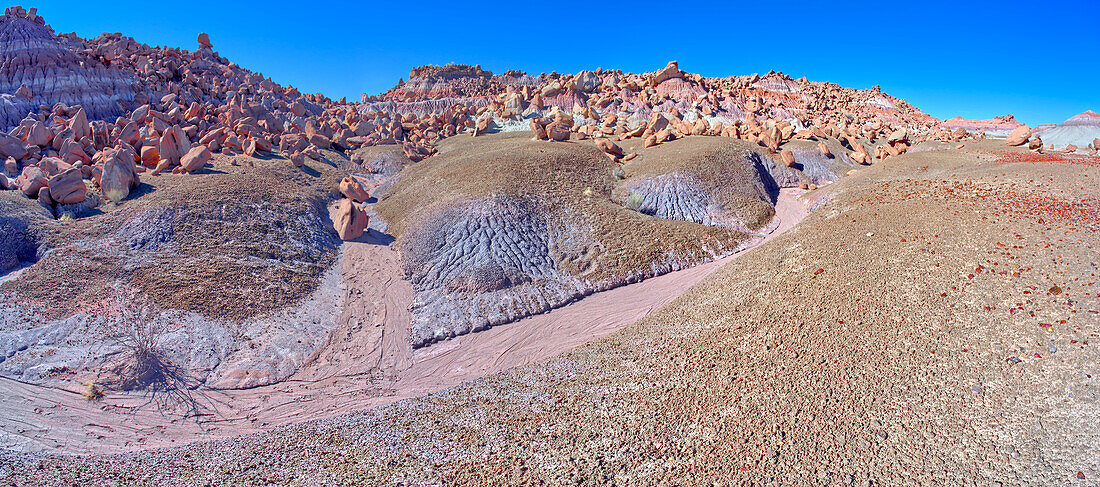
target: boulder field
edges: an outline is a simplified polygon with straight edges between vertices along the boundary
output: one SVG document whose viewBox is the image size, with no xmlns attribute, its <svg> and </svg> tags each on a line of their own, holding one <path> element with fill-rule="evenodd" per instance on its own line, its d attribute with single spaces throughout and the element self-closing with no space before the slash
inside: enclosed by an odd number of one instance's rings
<svg viewBox="0 0 1100 487">
<path fill-rule="evenodd" d="M 196 50 L 152 47 L 115 32 L 89 39 L 54 32 L 34 10 L 10 6 L 0 20 L 0 71 L 6 131 L 0 134 L 0 190 L 23 210 L 5 221 L 0 272 L 32 265 L 0 285 L 13 309 L 42 330 L 75 316 L 90 316 L 104 292 L 87 284 L 131 286 L 164 308 L 216 320 L 247 320 L 289 309 L 316 290 L 339 253 L 339 242 L 368 238 L 373 226 L 395 239 L 418 299 L 408 340 L 418 347 L 562 306 L 589 294 L 730 254 L 768 231 L 778 188 L 817 189 L 860 168 L 902 155 L 921 144 L 959 143 L 986 137 L 985 124 L 943 123 L 877 88 L 858 90 L 777 74 L 709 78 L 683 71 L 674 60 L 657 71 L 637 74 L 599 68 L 572 74 L 493 73 L 474 65 L 417 66 L 389 92 L 352 102 L 299 92 L 221 58 L 208 35 L 199 34 Z M 49 361 L 8 360 L 6 367 L 28 380 L 49 380 Z M 1006 142 L 1042 150 L 1042 143 L 1021 125 Z M 271 380 L 286 376 L 293 365 L 272 365 Z M 34 356 L 25 350 L 8 352 L 7 358 Z"/>
<path fill-rule="evenodd" d="M 227 474 L 242 483 L 469 484 L 684 483 L 950 483 L 960 478 L 1042 484 L 1098 479 L 1095 420 L 1095 272 L 1096 176 L 1100 115 L 1087 111 L 1059 125 L 1026 126 L 1010 115 L 987 120 L 937 119 L 879 88 L 855 89 L 774 72 L 717 78 L 685 72 L 675 60 L 644 74 L 600 68 L 571 73 L 492 72 L 475 65 L 418 66 L 387 92 L 350 101 L 305 93 L 228 61 L 214 49 L 217 39 L 198 33 L 194 50 L 150 46 L 116 32 L 89 39 L 54 31 L 33 8 L 8 7 L 0 18 L 0 378 L 26 394 L 0 398 L 0 437 L 37 453 L 0 452 L 0 482 L 41 484 L 214 483 Z M 161 411 L 126 424 L 116 418 L 143 397 L 122 382 L 128 346 L 116 327 L 133 307 L 156 326 L 158 357 L 192 394 L 241 402 Z M 116 451 L 143 450 L 150 435 L 164 434 L 157 447 L 232 436 L 237 427 L 257 436 L 118 456 L 65 457 L 68 452 L 93 453 L 97 437 Z M 657 280 L 675 293 L 623 313 L 613 302 Z M 600 339 L 589 343 L 576 303 L 600 298 Z M 660 280 L 677 271 L 713 270 L 730 263 L 689 291 Z M 784 222 L 779 202 L 797 193 L 800 223 Z M 332 418 L 356 405 L 389 404 L 378 409 Z M 295 410 L 320 396 L 328 400 L 323 411 Z M 36 415 L 66 424 L 26 428 Z"/>
</svg>

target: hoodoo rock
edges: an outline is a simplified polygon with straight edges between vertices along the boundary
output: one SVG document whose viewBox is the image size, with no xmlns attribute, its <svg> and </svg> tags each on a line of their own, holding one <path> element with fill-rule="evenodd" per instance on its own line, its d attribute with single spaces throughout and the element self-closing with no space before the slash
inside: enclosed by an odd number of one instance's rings
<svg viewBox="0 0 1100 487">
<path fill-rule="evenodd" d="M 199 33 L 197 39 L 200 48 L 210 49 L 213 47 L 209 38 L 208 34 L 204 33 Z"/>
<path fill-rule="evenodd" d="M 337 204 L 333 216 L 333 220 L 334 226 L 341 240 L 347 241 L 358 239 L 367 227 L 369 222 L 369 217 L 355 202 L 350 199 L 345 198 L 340 200 Z"/>
<path fill-rule="evenodd" d="M 1006 139 L 1006 144 L 1010 146 L 1020 146 L 1027 142 L 1031 132 L 1031 128 L 1026 125 L 1021 125 L 1010 133 Z"/>
<path fill-rule="evenodd" d="M 78 105 L 87 111 L 87 119 L 105 119 L 123 113 L 123 105 L 132 101 L 135 95 L 133 85 L 139 81 L 137 77 L 123 70 L 109 68 L 95 57 L 85 53 L 81 42 L 65 37 L 56 36 L 51 28 L 43 22 L 42 18 L 19 7 L 9 7 L 0 18 L 0 93 L 16 93 L 20 96 L 0 98 L 0 130 L 16 126 L 23 117 L 38 110 L 40 105 L 53 106 L 59 103 L 69 106 Z"/>
</svg>

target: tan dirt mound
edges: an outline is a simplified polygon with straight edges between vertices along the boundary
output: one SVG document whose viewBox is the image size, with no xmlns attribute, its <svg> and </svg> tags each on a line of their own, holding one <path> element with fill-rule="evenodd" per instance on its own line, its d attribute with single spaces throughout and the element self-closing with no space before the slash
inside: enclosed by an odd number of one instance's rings
<svg viewBox="0 0 1100 487">
<path fill-rule="evenodd" d="M 733 208 L 744 212 L 747 223 L 730 228 L 648 216 L 625 206 L 612 195 L 620 183 L 616 173 L 624 171 L 591 143 L 531 141 L 527 132 L 448 140 L 440 146 L 440 154 L 407 168 L 389 190 L 380 194 L 376 209 L 398 241 L 406 271 L 417 293 L 411 341 L 418 346 L 550 310 L 598 290 L 625 284 L 729 254 L 756 237 L 743 232 L 770 222 L 775 190 L 769 192 L 752 162 L 737 152 L 712 153 L 705 143 L 683 145 L 684 159 L 701 168 L 713 157 L 732 159 L 724 167 L 713 170 L 708 179 Z M 725 173 L 724 181 L 716 174 Z"/>
</svg>

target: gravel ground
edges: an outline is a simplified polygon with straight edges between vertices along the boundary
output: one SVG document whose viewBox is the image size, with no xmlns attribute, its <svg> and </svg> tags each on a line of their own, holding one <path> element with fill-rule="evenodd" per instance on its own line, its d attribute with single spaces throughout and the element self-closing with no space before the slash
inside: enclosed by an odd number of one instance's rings
<svg viewBox="0 0 1100 487">
<path fill-rule="evenodd" d="M 1081 157 L 1037 162 L 1001 157 L 1002 145 L 975 143 L 963 151 L 932 150 L 889 159 L 826 188 L 833 198 L 797 227 L 731 263 L 664 308 L 628 328 L 551 360 L 389 406 L 232 440 L 118 456 L 70 457 L 11 455 L 0 457 L 0 477 L 10 484 L 470 485 L 571 484 L 589 485 L 874 484 L 1097 485 L 1100 472 L 1096 344 L 1100 330 L 1096 244 L 1100 213 L 1094 182 L 1100 175 L 1097 159 Z"/>
</svg>

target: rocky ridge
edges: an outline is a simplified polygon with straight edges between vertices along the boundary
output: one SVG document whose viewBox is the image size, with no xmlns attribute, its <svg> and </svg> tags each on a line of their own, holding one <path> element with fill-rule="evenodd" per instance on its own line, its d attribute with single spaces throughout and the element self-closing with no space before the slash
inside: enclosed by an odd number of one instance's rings
<svg viewBox="0 0 1100 487">
<path fill-rule="evenodd" d="M 945 129 L 952 131 L 962 129 L 968 132 L 975 132 L 979 134 L 996 135 L 1004 136 L 1010 133 L 1022 124 L 1015 119 L 1013 115 L 1006 115 L 984 120 L 967 120 L 959 116 L 943 121 L 939 126 Z"/>
</svg>

